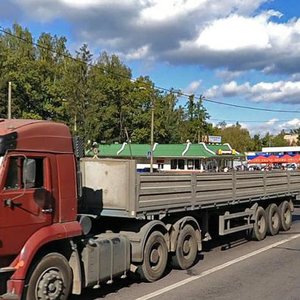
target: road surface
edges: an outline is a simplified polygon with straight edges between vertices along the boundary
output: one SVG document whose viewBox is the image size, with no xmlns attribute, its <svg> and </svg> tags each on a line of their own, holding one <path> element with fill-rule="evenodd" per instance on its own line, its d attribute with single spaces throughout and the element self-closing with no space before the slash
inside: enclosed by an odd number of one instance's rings
<svg viewBox="0 0 300 300">
<path fill-rule="evenodd" d="M 273 237 L 268 236 L 265 240 L 259 242 L 247 241 L 241 234 L 224 239 L 216 244 L 211 243 L 206 245 L 204 250 L 199 256 L 198 261 L 194 267 L 188 270 L 167 270 L 165 277 L 155 283 L 147 283 L 139 282 L 136 277 L 122 280 L 118 280 L 111 286 L 104 286 L 96 290 L 87 290 L 80 296 L 72 296 L 71 300 L 93 300 L 100 299 L 113 300 L 120 299 L 125 300 L 134 299 L 145 300 L 149 299 L 160 300 L 180 299 L 223 300 L 231 299 L 268 300 L 300 300 L 300 207 L 296 207 L 293 217 L 294 221 L 291 231 L 283 232 Z"/>
</svg>

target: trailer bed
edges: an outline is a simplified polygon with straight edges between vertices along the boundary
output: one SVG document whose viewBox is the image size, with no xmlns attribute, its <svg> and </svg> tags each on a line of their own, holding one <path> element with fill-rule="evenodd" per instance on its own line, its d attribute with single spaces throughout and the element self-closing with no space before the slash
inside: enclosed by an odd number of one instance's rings
<svg viewBox="0 0 300 300">
<path fill-rule="evenodd" d="M 132 160 L 110 159 L 96 159 L 86 158 L 81 160 L 82 179 L 85 202 L 95 214 L 106 216 L 130 217 L 135 218 L 145 216 L 215 207 L 260 201 L 267 199 L 299 195 L 300 187 L 300 171 L 285 171 L 279 170 L 268 172 L 255 171 L 251 172 L 203 173 L 182 174 L 178 173 L 136 173 L 136 162 Z"/>
</svg>

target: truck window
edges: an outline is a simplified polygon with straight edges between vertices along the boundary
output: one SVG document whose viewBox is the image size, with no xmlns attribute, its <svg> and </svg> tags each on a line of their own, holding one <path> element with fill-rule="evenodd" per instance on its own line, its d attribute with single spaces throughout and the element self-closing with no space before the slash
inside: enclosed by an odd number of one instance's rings
<svg viewBox="0 0 300 300">
<path fill-rule="evenodd" d="M 19 185 L 19 180 L 18 173 L 19 175 L 18 168 L 18 158 L 16 157 L 11 157 L 9 163 L 9 167 L 5 185 L 5 189 L 18 189 Z"/>
<path fill-rule="evenodd" d="M 27 177 L 26 188 L 39 188 L 43 187 L 44 183 L 43 177 L 44 172 L 43 171 L 43 159 L 41 158 L 28 158 L 26 164 L 26 168 L 30 169 L 30 176 Z M 24 163 L 25 161 L 24 159 L 23 164 L 23 170 L 25 167 Z"/>
<path fill-rule="evenodd" d="M 5 184 L 5 189 L 16 189 L 24 187 L 23 176 L 22 177 L 24 166 L 25 161 L 24 157 L 11 157 L 9 163 L 9 167 L 7 176 Z M 43 158 L 29 158 L 27 164 L 31 162 L 35 164 L 34 173 L 32 177 L 26 184 L 26 188 L 39 188 L 43 187 L 44 183 L 44 177 Z"/>
</svg>

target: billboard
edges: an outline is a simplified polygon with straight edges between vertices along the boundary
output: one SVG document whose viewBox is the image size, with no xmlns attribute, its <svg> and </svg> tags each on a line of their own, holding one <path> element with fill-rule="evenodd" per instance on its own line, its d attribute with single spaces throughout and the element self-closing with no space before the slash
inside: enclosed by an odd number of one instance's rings
<svg viewBox="0 0 300 300">
<path fill-rule="evenodd" d="M 214 143 L 221 144 L 221 140 L 222 140 L 221 136 L 208 136 L 208 142 L 210 143 Z"/>
</svg>

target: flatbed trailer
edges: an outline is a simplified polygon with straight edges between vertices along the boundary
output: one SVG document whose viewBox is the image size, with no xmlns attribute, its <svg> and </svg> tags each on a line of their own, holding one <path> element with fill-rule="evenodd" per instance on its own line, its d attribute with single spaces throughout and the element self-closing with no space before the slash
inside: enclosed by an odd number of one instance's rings
<svg viewBox="0 0 300 300">
<path fill-rule="evenodd" d="M 136 172 L 136 162 L 132 160 L 112 159 L 99 159 L 83 158 L 81 162 L 82 181 L 83 189 L 88 189 L 98 192 L 99 199 L 86 199 L 94 209 L 96 213 L 98 204 L 102 209 L 98 212 L 102 216 L 136 218 L 169 214 L 204 209 L 211 209 L 242 204 L 260 203 L 269 202 L 273 199 L 293 198 L 300 193 L 300 171 L 274 170 L 270 172 L 251 171 L 238 171 L 223 173 L 219 172 L 180 174 L 180 172 L 140 173 Z"/>
<path fill-rule="evenodd" d="M 203 242 L 234 232 L 244 231 L 255 240 L 263 240 L 267 234 L 276 235 L 280 230 L 285 231 L 290 229 L 292 222 L 293 202 L 300 191 L 300 171 L 201 173 L 182 174 L 176 173 L 137 173 L 135 160 L 83 158 L 83 145 L 78 138 L 73 139 L 66 125 L 48 121 L 26 120 L 0 120 L 0 299 L 55 300 L 66 300 L 70 294 L 81 294 L 83 288 L 97 287 L 105 283 L 112 284 L 115 277 L 125 278 L 129 272 L 136 272 L 146 281 L 154 281 L 163 276 L 168 263 L 177 268 L 187 269 L 194 264 Z"/>
</svg>

